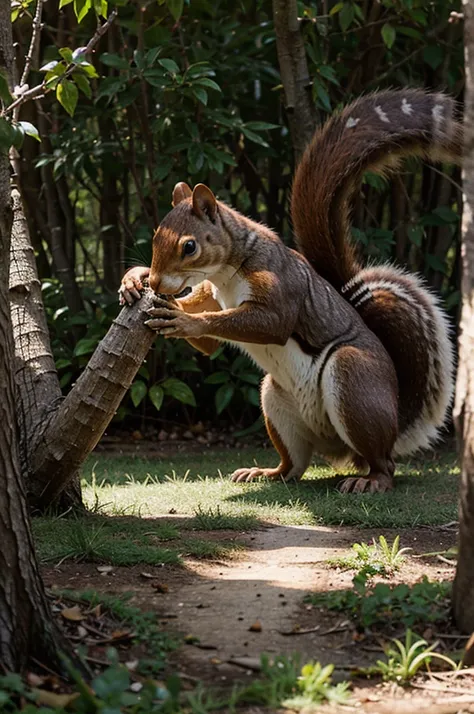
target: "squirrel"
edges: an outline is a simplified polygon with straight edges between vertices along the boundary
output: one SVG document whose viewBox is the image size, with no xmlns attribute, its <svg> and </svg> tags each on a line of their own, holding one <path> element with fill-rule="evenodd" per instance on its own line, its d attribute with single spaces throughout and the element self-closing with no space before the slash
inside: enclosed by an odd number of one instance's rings
<svg viewBox="0 0 474 714">
<path fill-rule="evenodd" d="M 379 91 L 356 100 L 331 117 L 315 134 L 296 170 L 292 187 L 291 214 L 298 251 L 287 247 L 271 229 L 253 221 L 218 200 L 207 186 L 178 183 L 173 190 L 173 207 L 154 233 L 152 267 L 134 267 L 125 274 L 119 291 L 122 304 L 138 300 L 145 277 L 157 297 L 146 324 L 166 337 L 183 338 L 208 355 L 223 341 L 237 346 L 249 355 L 266 374 L 261 385 L 261 403 L 267 431 L 282 461 L 276 468 L 249 467 L 236 470 L 230 478 L 238 482 L 259 478 L 301 479 L 315 452 L 333 464 L 352 463 L 363 475 L 346 478 L 341 485 L 342 492 L 383 492 L 393 488 L 394 458 L 430 446 L 443 426 L 453 393 L 453 356 L 448 322 L 435 296 L 424 286 L 420 278 L 390 264 L 362 268 L 349 237 L 351 200 L 366 170 L 386 174 L 397 169 L 403 157 L 418 156 L 434 161 L 460 162 L 462 150 L 462 125 L 456 120 L 454 100 L 442 94 L 430 94 L 421 89 Z M 192 288 L 191 294 L 183 296 L 185 288 Z"/>
</svg>

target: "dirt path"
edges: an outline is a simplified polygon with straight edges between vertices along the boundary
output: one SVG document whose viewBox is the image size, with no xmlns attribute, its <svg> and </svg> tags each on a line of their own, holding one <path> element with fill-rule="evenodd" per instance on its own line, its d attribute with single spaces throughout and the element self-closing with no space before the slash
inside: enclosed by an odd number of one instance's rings
<svg viewBox="0 0 474 714">
<path fill-rule="evenodd" d="M 354 542 L 369 541 L 383 533 L 391 542 L 397 533 L 385 530 L 372 531 L 349 528 L 276 526 L 237 536 L 234 532 L 199 533 L 200 537 L 228 539 L 233 536 L 246 545 L 246 550 L 238 558 L 223 562 L 186 560 L 186 568 L 135 566 L 131 568 L 117 568 L 103 577 L 94 565 L 65 563 L 58 568 L 45 569 L 46 584 L 75 589 L 93 589 L 111 593 L 134 592 L 131 602 L 156 611 L 165 629 L 177 630 L 190 638 L 195 644 L 183 645 L 173 658 L 172 664 L 187 674 L 208 682 L 221 683 L 250 675 L 253 666 L 258 664 L 261 653 L 282 654 L 300 653 L 302 662 L 314 659 L 344 667 L 368 664 L 373 654 L 364 651 L 353 641 L 352 630 L 339 614 L 323 617 L 319 610 L 303 603 L 304 594 L 350 587 L 353 574 L 328 567 L 327 560 L 348 551 Z M 438 529 L 419 529 L 402 532 L 401 546 L 413 548 L 412 555 L 450 548 L 455 543 L 455 533 Z M 410 558 L 395 580 L 411 583 L 425 575 L 432 579 L 452 579 L 454 568 L 433 558 L 420 560 Z M 289 634 L 296 627 L 315 631 L 297 635 Z M 155 587 L 161 582 L 168 591 L 160 594 Z M 243 658 L 247 668 L 230 663 Z M 250 630 L 254 625 L 261 626 L 260 632 Z"/>
<path fill-rule="evenodd" d="M 318 610 L 302 604 L 306 593 L 351 587 L 352 574 L 329 568 L 326 561 L 347 551 L 354 542 L 380 535 L 380 531 L 372 533 L 349 528 L 299 527 L 279 526 L 263 530 L 245 538 L 248 546 L 246 557 L 236 562 L 212 565 L 200 563 L 188 564 L 200 578 L 183 585 L 178 592 L 166 596 L 169 605 L 178 616 L 176 622 L 179 629 L 199 639 L 201 646 L 216 648 L 212 650 L 193 647 L 184 648 L 178 656 L 186 668 L 210 675 L 210 668 L 222 678 L 235 676 L 235 665 L 229 664 L 229 660 L 245 658 L 250 665 L 259 661 L 261 653 L 282 654 L 300 653 L 302 661 L 318 659 L 323 663 L 331 662 L 337 665 L 366 664 L 371 655 L 361 653 L 353 641 L 351 630 L 339 614 L 322 620 Z M 450 534 L 433 533 L 424 530 L 411 532 L 404 537 L 404 544 L 419 553 L 447 548 L 453 545 L 454 537 Z M 446 564 L 423 565 L 423 574 L 438 579 L 453 577 L 453 569 Z M 419 560 L 406 565 L 398 579 L 410 583 L 420 578 Z M 282 634 L 291 632 L 296 628 L 317 630 L 300 635 Z M 249 630 L 255 624 L 261 625 L 261 632 Z M 391 540 L 397 534 L 384 531 Z"/>
</svg>

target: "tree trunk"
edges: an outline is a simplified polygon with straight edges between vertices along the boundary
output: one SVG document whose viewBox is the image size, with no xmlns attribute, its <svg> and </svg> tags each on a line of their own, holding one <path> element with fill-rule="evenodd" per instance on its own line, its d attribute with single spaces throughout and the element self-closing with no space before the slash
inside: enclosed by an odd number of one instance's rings
<svg viewBox="0 0 474 714">
<path fill-rule="evenodd" d="M 307 63 L 303 38 L 301 33 L 296 0 L 273 0 L 273 16 L 275 28 L 280 71 L 285 97 L 285 107 L 287 114 L 296 163 L 298 162 L 306 146 L 311 139 L 316 125 L 316 111 L 312 100 L 311 91 L 312 86 Z"/>
<path fill-rule="evenodd" d="M 464 126 L 466 130 L 463 175 L 464 203 L 462 225 L 462 308 L 459 345 L 459 364 L 456 389 L 455 421 L 460 447 L 462 465 L 460 499 L 460 524 L 458 561 L 453 591 L 453 607 L 456 624 L 463 632 L 470 633 L 474 630 L 474 430 L 474 75 L 474 0 L 464 0 L 466 79 L 465 110 Z"/>
<path fill-rule="evenodd" d="M 1 544 L 0 553 L 0 669 L 17 671 L 24 669 L 30 657 L 35 656 L 44 663 L 55 668 L 62 667 L 59 660 L 59 650 L 67 648 L 62 636 L 51 620 L 42 582 L 38 570 L 33 546 L 20 470 L 15 412 L 17 403 L 13 378 L 13 338 L 10 317 L 8 284 L 9 274 L 9 258 L 12 217 L 9 158 L 7 154 L 0 154 L 0 540 Z M 2 2 L 0 6 L 0 69 L 11 75 L 13 56 L 10 16 L 10 3 Z"/>
<path fill-rule="evenodd" d="M 28 491 L 32 488 L 30 481 L 35 476 L 34 456 L 39 443 L 43 438 L 51 418 L 62 401 L 62 394 L 52 353 L 33 248 L 30 242 L 28 227 L 20 195 L 15 188 L 12 193 L 13 197 L 13 220 L 10 256 L 11 261 L 9 283 L 10 306 L 15 350 L 15 376 L 17 403 L 17 418 L 19 430 L 21 471 L 27 482 Z M 79 477 L 71 473 L 71 482 L 56 505 L 62 511 L 71 508 L 77 509 L 82 507 Z"/>
</svg>

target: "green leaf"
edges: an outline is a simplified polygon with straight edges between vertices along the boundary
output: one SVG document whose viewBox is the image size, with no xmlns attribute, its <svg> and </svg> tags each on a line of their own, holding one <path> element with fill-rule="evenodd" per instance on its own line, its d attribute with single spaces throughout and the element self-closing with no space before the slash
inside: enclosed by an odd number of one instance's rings
<svg viewBox="0 0 474 714">
<path fill-rule="evenodd" d="M 75 346 L 73 354 L 76 356 L 80 356 L 92 353 L 96 348 L 98 343 L 98 339 L 87 338 L 83 338 L 78 341 Z"/>
<path fill-rule="evenodd" d="M 164 393 L 163 389 L 160 385 L 156 384 L 149 389 L 148 394 L 150 400 L 155 407 L 157 411 L 160 411 L 163 401 L 164 397 Z"/>
<path fill-rule="evenodd" d="M 41 137 L 40 139 L 39 133 L 37 129 L 34 125 L 29 122 L 25 121 L 20 121 L 19 123 L 23 130 L 26 135 L 31 136 L 37 140 L 37 141 L 41 142 Z"/>
<path fill-rule="evenodd" d="M 56 369 L 59 370 L 72 364 L 71 360 L 66 358 L 59 358 L 55 363 Z"/>
<path fill-rule="evenodd" d="M 262 121 L 251 121 L 245 123 L 245 127 L 251 130 L 256 131 L 269 130 L 281 128 L 280 125 L 270 123 Z"/>
<path fill-rule="evenodd" d="M 215 372 L 206 377 L 204 381 L 205 384 L 222 384 L 228 382 L 230 379 L 230 373 L 221 371 L 219 372 Z"/>
<path fill-rule="evenodd" d="M 269 145 L 261 136 L 250 130 L 245 126 L 242 126 L 242 132 L 245 136 L 247 138 L 251 141 L 265 147 L 268 147 Z"/>
<path fill-rule="evenodd" d="M 411 242 L 417 247 L 421 247 L 424 233 L 423 227 L 420 225 L 415 226 L 410 226 L 407 231 L 408 236 Z"/>
<path fill-rule="evenodd" d="M 140 380 L 136 380 L 131 386 L 130 391 L 130 395 L 134 406 L 137 408 L 147 394 L 147 387 L 145 383 Z"/>
<path fill-rule="evenodd" d="M 342 2 L 338 2 L 332 7 L 329 13 L 330 16 L 334 15 L 342 10 L 344 6 L 344 3 Z"/>
<path fill-rule="evenodd" d="M 83 74 L 76 71 L 73 75 L 73 80 L 82 92 L 87 98 L 91 99 L 92 93 L 88 78 Z"/>
<path fill-rule="evenodd" d="M 98 78 L 99 76 L 95 68 L 91 63 L 87 62 L 81 62 L 79 66 L 86 73 L 88 77 L 93 78 Z"/>
<path fill-rule="evenodd" d="M 8 152 L 12 145 L 14 144 L 16 136 L 16 132 L 10 122 L 5 119 L 0 117 L 0 153 L 4 154 Z"/>
<path fill-rule="evenodd" d="M 348 29 L 354 20 L 355 16 L 355 11 L 352 2 L 345 2 L 339 13 L 339 21 L 341 29 L 344 33 Z"/>
<path fill-rule="evenodd" d="M 202 167 L 204 163 L 204 154 L 201 145 L 197 143 L 193 143 L 189 148 L 187 154 L 188 161 L 190 173 L 195 173 L 199 171 Z"/>
<path fill-rule="evenodd" d="M 59 7 L 59 9 L 61 9 L 69 4 L 73 2 L 73 0 L 60 0 Z"/>
<path fill-rule="evenodd" d="M 446 268 L 445 261 L 440 259 L 437 255 L 427 254 L 425 258 L 427 265 L 435 271 L 446 275 Z"/>
<path fill-rule="evenodd" d="M 5 104 L 7 106 L 12 103 L 13 99 L 9 89 L 8 81 L 7 76 L 5 70 L 0 69 L 0 98 Z"/>
<path fill-rule="evenodd" d="M 100 57 L 100 61 L 104 64 L 111 67 L 118 69 L 129 69 L 129 62 L 124 58 L 116 54 L 110 53 L 103 53 Z"/>
<path fill-rule="evenodd" d="M 63 48 L 62 47 L 59 51 L 60 56 L 69 64 L 73 61 L 73 53 L 71 49 L 67 47 Z"/>
<path fill-rule="evenodd" d="M 207 91 L 201 87 L 197 87 L 193 86 L 192 91 L 194 95 L 202 104 L 207 105 L 208 97 Z"/>
<path fill-rule="evenodd" d="M 424 48 L 423 53 L 423 58 L 424 62 L 430 66 L 434 71 L 439 67 L 443 60 L 444 54 L 443 48 L 439 45 L 429 45 Z"/>
<path fill-rule="evenodd" d="M 73 116 L 78 100 L 78 90 L 76 86 L 72 81 L 65 79 L 56 87 L 56 96 L 58 100 L 71 117 Z"/>
<path fill-rule="evenodd" d="M 215 402 L 217 414 L 221 414 L 224 409 L 228 406 L 234 394 L 235 390 L 235 385 L 230 382 L 229 383 L 223 384 L 217 391 L 215 395 Z"/>
<path fill-rule="evenodd" d="M 339 81 L 336 75 L 334 68 L 328 65 L 320 65 L 318 68 L 319 74 L 326 79 L 334 84 L 339 85 Z"/>
<path fill-rule="evenodd" d="M 147 51 L 146 56 L 146 64 L 150 67 L 153 65 L 161 51 L 162 51 L 162 47 L 158 46 L 151 49 Z"/>
<path fill-rule="evenodd" d="M 322 83 L 315 77 L 313 89 L 315 96 L 319 101 L 324 109 L 329 112 L 333 111 L 332 110 L 331 104 L 328 92 Z"/>
<path fill-rule="evenodd" d="M 195 407 L 196 403 L 194 395 L 190 387 L 185 383 L 177 378 L 171 377 L 164 381 L 162 384 L 165 394 L 173 397 L 177 399 L 181 402 Z"/>
<path fill-rule="evenodd" d="M 97 95 L 97 100 L 103 97 L 107 96 L 112 97 L 120 91 L 125 87 L 126 80 L 122 77 L 108 77 L 101 81 Z"/>
<path fill-rule="evenodd" d="M 166 0 L 167 6 L 175 21 L 177 22 L 180 18 L 182 14 L 183 10 L 184 0 Z"/>
<path fill-rule="evenodd" d="M 197 85 L 207 87 L 216 91 L 220 92 L 222 91 L 219 85 L 213 80 L 207 77 L 201 77 L 203 78 L 198 78 L 193 84 L 194 87 L 197 83 Z"/>
<path fill-rule="evenodd" d="M 169 72 L 173 74 L 177 74 L 181 71 L 179 67 L 175 61 L 171 59 L 160 59 L 159 58 L 158 63 L 159 64 L 163 67 Z"/>
<path fill-rule="evenodd" d="M 389 23 L 385 23 L 382 28 L 381 32 L 383 41 L 389 50 L 393 45 L 395 41 L 396 37 L 396 31 L 394 27 Z"/>
<path fill-rule="evenodd" d="M 92 0 L 73 0 L 74 4 L 74 12 L 75 12 L 78 24 L 80 24 L 84 18 L 85 18 L 92 6 Z"/>
</svg>

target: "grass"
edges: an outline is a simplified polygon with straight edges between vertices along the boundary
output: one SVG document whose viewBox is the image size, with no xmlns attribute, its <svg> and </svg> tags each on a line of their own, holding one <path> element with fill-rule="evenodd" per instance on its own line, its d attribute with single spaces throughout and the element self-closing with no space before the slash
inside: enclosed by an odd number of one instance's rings
<svg viewBox="0 0 474 714">
<path fill-rule="evenodd" d="M 138 564 L 156 565 L 165 564 L 179 564 L 183 556 L 199 558 L 218 559 L 229 557 L 236 553 L 240 548 L 238 543 L 226 541 L 214 542 L 192 537 L 186 530 L 184 538 L 177 526 L 167 523 L 157 523 L 152 519 L 146 518 L 94 515 L 76 519 L 43 517 L 33 519 L 34 533 L 40 559 L 43 563 L 71 561 L 79 562 L 83 561 L 104 563 L 120 566 L 128 566 Z"/>
<path fill-rule="evenodd" d="M 398 465 L 395 490 L 387 494 L 345 495 L 338 492 L 332 470 L 325 466 L 312 466 L 299 484 L 263 481 L 247 484 L 235 484 L 230 481 L 229 474 L 239 466 L 255 463 L 270 465 L 278 463 L 275 453 L 261 449 L 248 450 L 244 452 L 230 451 L 199 454 L 181 454 L 169 459 L 96 455 L 85 463 L 83 473 L 85 498 L 90 506 L 112 515 L 123 514 L 150 516 L 178 515 L 189 519 L 187 527 L 210 530 L 223 529 L 246 530 L 254 527 L 259 523 L 276 523 L 290 525 L 352 525 L 375 528 L 397 528 L 441 524 L 457 519 L 458 468 L 455 455 L 451 453 L 440 453 Z"/>
</svg>

